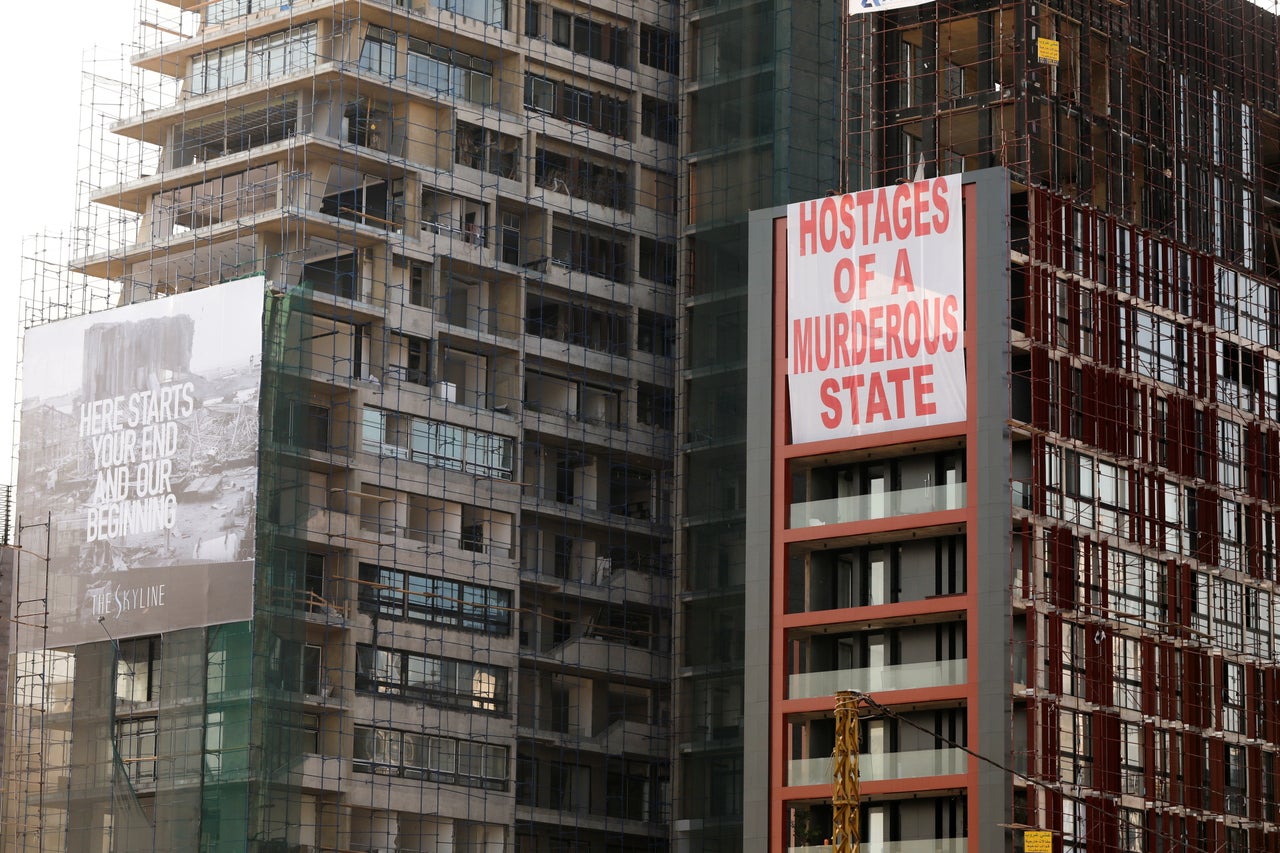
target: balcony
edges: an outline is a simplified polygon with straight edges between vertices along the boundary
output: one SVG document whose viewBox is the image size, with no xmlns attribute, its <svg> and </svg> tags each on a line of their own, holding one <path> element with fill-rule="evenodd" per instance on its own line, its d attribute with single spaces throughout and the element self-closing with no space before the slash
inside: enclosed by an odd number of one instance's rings
<svg viewBox="0 0 1280 853">
<path fill-rule="evenodd" d="M 905 664 L 890 666 L 847 669 L 794 674 L 788 677 L 787 699 L 802 699 L 833 696 L 838 691 L 881 692 L 965 684 L 967 672 L 967 658 L 950 660 Z"/>
<path fill-rule="evenodd" d="M 967 755 L 960 748 L 945 748 L 859 755 L 859 769 L 862 782 L 869 782 L 964 774 L 967 769 Z M 787 770 L 787 786 L 831 785 L 833 780 L 833 757 L 828 757 L 789 760 Z"/>
<path fill-rule="evenodd" d="M 565 641 L 539 654 L 539 658 L 573 669 L 612 673 L 624 673 L 631 678 L 648 681 L 665 679 L 670 672 L 666 657 L 648 649 L 596 637 L 577 637 Z"/>
<path fill-rule="evenodd" d="M 888 842 L 861 842 L 860 849 L 863 853 L 967 853 L 967 839 L 959 838 L 934 838 L 904 841 Z M 832 849 L 830 845 L 809 845 L 788 848 L 788 853 L 829 853 Z"/>
<path fill-rule="evenodd" d="M 965 482 L 947 484 L 904 489 L 873 494 L 853 495 L 791 504 L 790 528 L 799 528 L 873 520 L 965 508 Z"/>
</svg>

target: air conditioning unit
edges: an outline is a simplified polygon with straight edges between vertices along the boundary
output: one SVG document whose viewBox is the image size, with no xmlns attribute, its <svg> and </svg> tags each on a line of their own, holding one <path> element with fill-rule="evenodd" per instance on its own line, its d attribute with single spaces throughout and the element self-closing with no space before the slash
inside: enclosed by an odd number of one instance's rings
<svg viewBox="0 0 1280 853">
<path fill-rule="evenodd" d="M 457 394 L 457 384 L 452 382 L 442 381 L 435 383 L 434 390 L 437 398 L 451 403 L 456 402 Z"/>
</svg>

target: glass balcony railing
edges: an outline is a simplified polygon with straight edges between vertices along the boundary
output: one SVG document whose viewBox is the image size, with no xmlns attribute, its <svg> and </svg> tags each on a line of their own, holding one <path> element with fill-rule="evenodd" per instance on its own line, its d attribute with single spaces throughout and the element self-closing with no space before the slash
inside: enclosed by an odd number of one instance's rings
<svg viewBox="0 0 1280 853">
<path fill-rule="evenodd" d="M 873 494 L 849 496 L 795 503 L 791 505 L 790 528 L 799 528 L 871 520 L 963 508 L 965 504 L 965 483 L 942 484 Z"/>
<path fill-rule="evenodd" d="M 788 677 L 787 699 L 797 699 L 832 696 L 839 690 L 852 690 L 862 692 L 875 692 L 955 685 L 964 683 L 967 675 L 967 659 L 950 660 L 879 667 L 833 670 L 794 674 Z"/>
<path fill-rule="evenodd" d="M 955 775 L 967 772 L 967 757 L 963 750 L 956 748 L 946 748 L 859 755 L 859 771 L 862 782 Z M 792 760 L 788 762 L 787 782 L 788 786 L 817 785 L 831 785 L 833 781 L 833 757 Z"/>
<path fill-rule="evenodd" d="M 873 842 L 861 841 L 860 846 L 861 853 L 967 853 L 967 839 L 959 838 L 934 838 L 892 842 Z M 793 847 L 788 848 L 788 853 L 831 853 L 832 848 L 830 844 Z"/>
</svg>

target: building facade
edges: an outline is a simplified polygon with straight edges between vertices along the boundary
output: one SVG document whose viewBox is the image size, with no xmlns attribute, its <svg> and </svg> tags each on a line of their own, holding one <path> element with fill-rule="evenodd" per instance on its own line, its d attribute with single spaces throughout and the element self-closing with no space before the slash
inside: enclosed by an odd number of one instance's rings
<svg viewBox="0 0 1280 853">
<path fill-rule="evenodd" d="M 756 213 L 752 233 L 752 336 L 773 346 L 754 355 L 747 371 L 758 397 L 748 415 L 748 454 L 762 460 L 748 515 L 748 622 L 771 636 L 769 681 L 748 681 L 747 726 L 768 727 L 769 776 L 753 775 L 758 801 L 770 803 L 758 849 L 821 851 L 832 834 L 831 778 L 837 689 L 861 693 L 861 836 L 864 847 L 892 852 L 1022 849 L 1025 830 L 1051 830 L 1053 851 L 1276 850 L 1277 632 L 1273 475 L 1277 416 L 1277 223 L 1265 199 L 1276 196 L 1276 18 L 1253 4 L 1046 4 L 907 9 L 883 14 L 852 33 L 850 44 L 875 60 L 852 150 L 870 170 L 853 191 L 888 185 L 887 236 L 943 175 L 963 176 L 964 262 L 913 280 L 926 293 L 962 278 L 967 408 L 961 418 L 894 424 L 912 405 L 909 377 L 875 397 L 876 346 L 888 352 L 910 338 L 908 322 L 863 312 L 861 266 L 833 283 L 849 300 L 823 341 L 820 322 L 788 301 L 832 282 L 796 275 L 798 253 L 814 251 L 808 205 Z M 848 258 L 878 257 L 873 285 L 911 290 L 869 243 L 881 240 L 873 193 L 815 201 L 832 212 L 831 242 L 838 245 L 846 206 L 857 235 Z M 827 357 L 834 370 L 830 397 L 805 397 L 804 373 Z M 814 435 L 815 411 L 835 424 L 859 404 L 852 429 Z"/>
<path fill-rule="evenodd" d="M 389 0 L 155 3 L 144 23 L 156 40 L 132 60 L 150 86 L 111 128 L 139 151 L 87 200 L 123 224 L 73 262 L 73 272 L 107 281 L 119 310 L 233 291 L 255 310 L 222 328 L 258 342 L 244 359 L 262 377 L 255 395 L 192 381 L 193 419 L 163 453 L 179 470 L 148 496 L 202 509 L 191 536 L 85 535 L 94 511 L 132 483 L 99 448 L 124 425 L 101 402 L 188 381 L 205 343 L 157 369 L 145 353 L 182 323 L 77 332 L 136 367 L 83 366 L 78 387 L 25 391 L 3 849 L 601 853 L 820 849 L 832 831 L 828 776 L 836 689 L 860 689 L 881 707 L 864 722 L 862 838 L 880 853 L 1020 849 L 1022 826 L 1051 828 L 1062 851 L 1277 850 L 1275 759 L 1280 737 L 1274 511 L 1280 387 L 1276 237 L 1280 141 L 1276 17 L 1253 4 L 952 2 L 885 11 L 782 0 L 605 3 Z M 784 204 L 962 174 L 965 416 L 949 423 L 817 442 L 795 440 L 788 414 Z M 165 624 L 156 582 L 140 585 L 128 618 L 100 584 L 140 577 L 171 558 L 245 566 L 236 584 L 204 580 L 183 619 Z"/>
<path fill-rule="evenodd" d="M 111 127 L 145 152 L 89 200 L 133 224 L 119 239 L 77 259 L 72 270 L 111 281 L 119 308 L 84 321 L 108 326 L 138 304 L 189 306 L 196 294 L 256 281 L 262 319 L 221 317 L 227 340 L 254 332 L 261 392 L 216 393 L 193 361 L 208 344 L 203 317 L 192 307 L 195 356 L 142 354 L 174 321 L 84 330 L 84 349 L 120 366 L 108 375 L 86 361 L 82 383 L 69 389 L 41 388 L 34 331 L 28 351 L 14 733 L 5 833 L 10 850 L 648 851 L 665 849 L 670 828 L 674 394 L 680 18 L 675 4 L 219 2 L 155 4 L 144 23 L 160 42 L 132 57 L 151 87 L 137 110 Z M 121 447 L 134 425 L 109 414 L 76 434 L 76 414 L 190 375 L 195 413 L 174 437 L 170 488 L 178 519 L 157 542 L 136 526 L 85 537 L 86 515 L 126 512 L 110 502 L 143 486 L 95 455 L 108 437 Z M 202 597 L 244 586 L 242 606 L 161 619 L 195 575 L 159 567 L 162 555 L 206 565 L 213 535 L 251 569 L 198 582 Z M 111 600 L 145 571 L 162 573 L 131 622 Z M 218 465 L 245 451 L 253 461 L 233 474 Z"/>
</svg>

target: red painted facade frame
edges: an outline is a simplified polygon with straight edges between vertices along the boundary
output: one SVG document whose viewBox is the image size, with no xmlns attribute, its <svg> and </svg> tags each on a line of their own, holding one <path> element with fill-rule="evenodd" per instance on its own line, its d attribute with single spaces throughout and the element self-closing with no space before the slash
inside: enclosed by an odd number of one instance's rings
<svg viewBox="0 0 1280 853">
<path fill-rule="evenodd" d="M 874 615 L 880 618 L 948 612 L 965 612 L 968 671 L 965 684 L 882 693 L 887 704 L 964 700 L 967 709 L 977 708 L 977 648 L 976 592 L 978 588 L 977 523 L 979 462 L 977 452 L 978 387 L 974 352 L 977 323 L 976 187 L 968 183 L 961 188 L 964 202 L 965 334 L 967 409 L 965 422 L 850 438 L 793 445 L 789 443 L 789 411 L 786 388 L 787 282 L 786 217 L 773 220 L 773 316 L 771 404 L 770 610 L 769 759 L 769 853 L 785 853 L 786 801 L 830 797 L 830 786 L 786 786 L 785 781 L 786 754 L 785 719 L 788 714 L 834 709 L 824 698 L 786 700 L 786 631 L 797 627 L 842 623 Z M 966 592 L 945 598 L 821 612 L 822 616 L 785 613 L 787 548 L 793 543 L 962 522 L 966 530 Z M 906 444 L 964 436 L 966 449 L 966 501 L 965 508 L 911 516 L 799 529 L 787 528 L 791 499 L 788 469 L 792 460 L 858 449 Z M 977 810 L 978 762 L 969 759 L 965 774 L 863 783 L 864 794 L 964 791 L 966 798 L 966 820 L 973 820 Z M 968 746 L 978 750 L 978 713 L 967 713 Z M 1006 227 L 1001 222 L 987 227 Z"/>
</svg>

